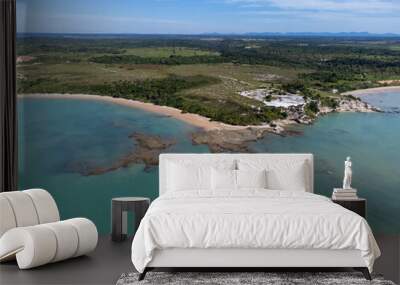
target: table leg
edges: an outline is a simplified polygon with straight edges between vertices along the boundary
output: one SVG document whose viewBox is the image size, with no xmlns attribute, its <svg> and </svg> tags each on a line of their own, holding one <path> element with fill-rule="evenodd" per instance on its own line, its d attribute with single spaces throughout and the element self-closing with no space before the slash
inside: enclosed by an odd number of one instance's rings
<svg viewBox="0 0 400 285">
<path fill-rule="evenodd" d="M 114 203 L 113 201 L 112 206 L 112 241 L 120 241 L 124 240 L 124 237 L 122 233 L 122 225 L 123 219 L 122 214 L 123 216 L 122 209 L 122 204 L 120 203 Z"/>
<path fill-rule="evenodd" d="M 128 222 L 127 224 L 128 218 L 128 212 L 124 210 L 122 212 L 122 221 L 121 219 L 122 227 L 122 239 L 125 239 L 127 235 L 128 231 L 128 226 L 127 228 Z"/>
</svg>

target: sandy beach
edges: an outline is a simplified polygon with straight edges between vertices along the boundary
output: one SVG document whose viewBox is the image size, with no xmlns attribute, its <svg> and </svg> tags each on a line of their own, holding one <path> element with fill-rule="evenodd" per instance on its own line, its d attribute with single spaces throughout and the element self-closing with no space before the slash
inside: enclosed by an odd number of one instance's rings
<svg viewBox="0 0 400 285">
<path fill-rule="evenodd" d="M 229 131 L 234 130 L 244 130 L 248 128 L 267 130 L 278 133 L 282 132 L 287 125 L 294 124 L 294 121 L 286 120 L 278 120 L 274 122 L 278 127 L 273 128 L 269 125 L 247 126 L 237 126 L 209 120 L 211 119 L 197 114 L 189 113 L 184 113 L 179 109 L 166 106 L 161 106 L 151 103 L 147 103 L 135 100 L 99 95 L 77 94 L 61 94 L 55 93 L 53 94 L 21 94 L 17 96 L 24 97 L 58 99 L 68 99 L 91 100 L 107 102 L 111 103 L 139 109 L 150 112 L 174 118 L 182 121 L 191 125 L 202 129 L 206 131 L 221 130 L 225 130 Z M 390 87 L 383 87 L 350 91 L 342 94 L 343 95 L 350 95 L 359 96 L 382 92 L 393 91 L 400 92 L 400 86 L 392 86 Z"/>
<path fill-rule="evenodd" d="M 109 96 L 94 95 L 76 94 L 22 94 L 17 96 L 26 97 L 40 98 L 57 99 L 68 99 L 91 100 L 108 102 L 116 104 L 139 109 L 155 113 L 162 115 L 169 116 L 205 130 L 228 129 L 242 129 L 246 126 L 235 126 L 221 123 L 213 121 L 205 117 L 196 114 L 188 113 L 182 113 L 182 111 L 176 108 L 165 106 L 161 106 L 150 103 L 146 103 L 139 101 L 121 98 L 116 98 Z"/>
<path fill-rule="evenodd" d="M 384 87 L 381 87 L 365 89 L 361 89 L 342 93 L 342 95 L 348 95 L 359 96 L 377 93 L 381 93 L 391 91 L 396 92 L 400 92 L 400 86 L 388 86 Z"/>
</svg>

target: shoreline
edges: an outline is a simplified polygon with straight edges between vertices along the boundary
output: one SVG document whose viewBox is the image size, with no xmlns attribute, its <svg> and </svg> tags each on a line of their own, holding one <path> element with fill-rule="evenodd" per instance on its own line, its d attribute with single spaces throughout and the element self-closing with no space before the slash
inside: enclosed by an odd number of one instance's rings
<svg viewBox="0 0 400 285">
<path fill-rule="evenodd" d="M 279 133 L 283 131 L 286 126 L 297 123 L 286 119 L 279 120 L 272 122 L 277 126 L 274 128 L 269 125 L 252 125 L 242 126 L 230 125 L 222 122 L 212 121 L 208 118 L 197 114 L 189 113 L 184 113 L 179 109 L 173 107 L 156 105 L 156 104 L 129 99 L 113 97 L 106 95 L 78 94 L 73 94 L 67 93 L 63 94 L 59 93 L 35 93 L 33 94 L 18 94 L 18 97 L 57 99 L 71 99 L 88 100 L 101 101 L 138 109 L 153 113 L 170 117 L 199 128 L 205 131 L 220 130 L 244 130 L 250 128 L 262 130 L 269 130 L 275 133 Z M 376 93 L 381 93 L 391 91 L 396 91 L 400 92 L 400 86 L 387 86 L 381 87 L 355 90 L 343 93 L 340 95 L 350 95 L 359 97 Z"/>
<path fill-rule="evenodd" d="M 346 92 L 341 94 L 342 95 L 347 95 L 360 96 L 373 94 L 377 93 L 381 93 L 391 91 L 400 92 L 400 86 L 383 86 L 385 87 L 380 87 L 364 89 L 360 89 Z"/>
<path fill-rule="evenodd" d="M 115 104 L 143 110 L 149 112 L 171 117 L 207 131 L 214 130 L 228 129 L 230 130 L 247 128 L 249 126 L 238 126 L 230 125 L 210 120 L 210 119 L 200 115 L 191 113 L 184 113 L 179 109 L 173 107 L 156 105 L 152 103 L 148 103 L 135 100 L 114 97 L 103 95 L 75 94 L 62 94 L 56 93 L 52 94 L 46 93 L 41 94 L 18 94 L 18 97 L 54 99 L 69 99 L 88 100 L 101 101 Z"/>
<path fill-rule="evenodd" d="M 293 132 L 289 126 L 300 124 L 312 124 L 314 120 L 321 116 L 334 112 L 375 112 L 377 110 L 363 101 L 352 100 L 348 101 L 344 100 L 339 109 L 324 108 L 315 118 L 305 121 L 300 117 L 288 118 L 274 121 L 269 124 L 239 126 L 231 125 L 220 122 L 212 121 L 208 118 L 197 114 L 189 113 L 184 113 L 179 109 L 173 107 L 161 106 L 136 100 L 115 97 L 104 95 L 44 93 L 36 93 L 34 94 L 18 94 L 19 98 L 55 99 L 84 100 L 105 102 L 142 110 L 151 113 L 169 117 L 176 119 L 199 129 L 191 135 L 193 144 L 203 144 L 208 145 L 209 149 L 213 152 L 231 151 L 232 152 L 248 152 L 252 150 L 248 147 L 250 143 L 264 137 L 267 133 L 271 133 L 279 135 L 287 135 Z M 400 92 L 400 87 L 383 87 L 370 89 L 358 90 L 343 94 L 355 94 L 356 97 L 359 94 L 369 94 L 391 90 L 395 90 Z"/>
<path fill-rule="evenodd" d="M 18 94 L 19 98 L 27 97 L 28 98 L 63 99 L 71 99 L 101 101 L 124 106 L 132 108 L 139 109 L 149 112 L 173 118 L 208 132 L 209 131 L 243 131 L 247 129 L 252 129 L 256 131 L 267 131 L 278 134 L 284 132 L 287 126 L 300 123 L 293 120 L 285 119 L 277 120 L 273 122 L 273 125 L 268 124 L 262 125 L 244 125 L 246 126 L 230 125 L 222 122 L 212 121 L 208 118 L 197 114 L 189 113 L 184 113 L 179 109 L 173 107 L 156 105 L 156 104 L 123 98 L 114 97 L 107 95 L 79 94 L 63 93 L 34 93 L 30 94 Z M 393 86 L 389 87 L 382 87 L 367 89 L 356 90 L 340 94 L 343 95 L 352 95 L 357 96 L 382 92 L 389 90 L 395 90 L 400 92 L 400 86 Z M 330 111 L 326 112 L 321 112 L 322 115 L 332 112 Z M 341 112 L 348 112 L 349 110 L 338 111 Z"/>
<path fill-rule="evenodd" d="M 124 98 L 119 98 L 103 95 L 67 94 L 59 94 L 38 93 L 34 94 L 19 94 L 18 98 L 26 98 L 47 99 L 90 100 L 111 103 L 129 107 L 135 109 L 140 109 L 148 112 L 170 117 L 181 121 L 192 126 L 200 129 L 192 134 L 192 140 L 193 144 L 205 144 L 209 146 L 210 150 L 227 151 L 249 151 L 248 146 L 250 142 L 255 141 L 263 137 L 268 133 L 281 134 L 285 132 L 285 128 L 289 125 L 295 124 L 295 121 L 283 120 L 275 121 L 273 126 L 268 124 L 252 126 L 237 126 L 209 120 L 210 119 L 197 114 L 187 113 L 182 113 L 182 111 L 176 108 L 166 106 L 162 106 Z M 108 169 L 111 171 L 115 167 Z"/>
</svg>

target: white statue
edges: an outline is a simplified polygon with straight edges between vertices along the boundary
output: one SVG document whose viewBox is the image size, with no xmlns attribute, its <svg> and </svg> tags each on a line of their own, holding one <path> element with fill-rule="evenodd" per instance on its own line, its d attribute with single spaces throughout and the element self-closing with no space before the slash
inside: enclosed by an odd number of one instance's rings
<svg viewBox="0 0 400 285">
<path fill-rule="evenodd" d="M 353 189 L 351 188 L 352 176 L 352 165 L 351 158 L 349 157 L 347 157 L 345 163 L 344 162 L 345 167 L 344 174 L 343 185 L 343 189 Z"/>
</svg>

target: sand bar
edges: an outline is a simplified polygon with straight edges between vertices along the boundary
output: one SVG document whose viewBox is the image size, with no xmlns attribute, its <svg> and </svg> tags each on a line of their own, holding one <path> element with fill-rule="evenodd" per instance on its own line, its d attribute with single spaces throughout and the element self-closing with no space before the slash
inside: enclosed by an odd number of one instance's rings
<svg viewBox="0 0 400 285">
<path fill-rule="evenodd" d="M 385 87 L 381 87 L 365 89 L 361 89 L 342 93 L 342 95 L 350 95 L 359 96 L 372 94 L 388 92 L 400 92 L 400 86 L 387 86 Z"/>
</svg>

